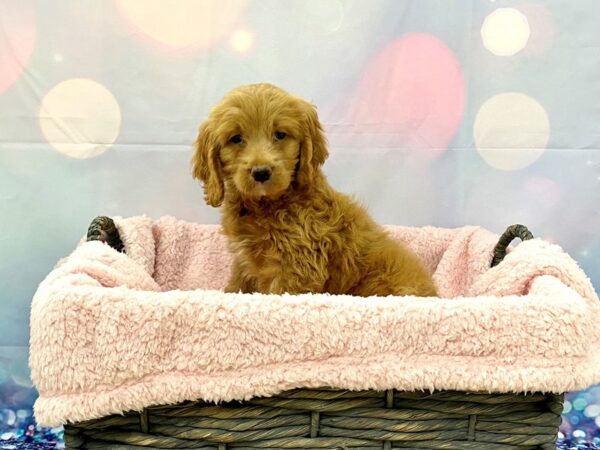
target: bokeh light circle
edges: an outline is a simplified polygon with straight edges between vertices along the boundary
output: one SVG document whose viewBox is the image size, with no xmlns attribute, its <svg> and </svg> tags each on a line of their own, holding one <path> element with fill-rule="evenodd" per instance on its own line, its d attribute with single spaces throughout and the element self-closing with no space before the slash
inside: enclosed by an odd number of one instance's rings
<svg viewBox="0 0 600 450">
<path fill-rule="evenodd" d="M 435 36 L 422 33 L 409 33 L 385 46 L 368 64 L 353 95 L 347 122 L 359 127 L 362 135 L 368 135 L 371 145 L 381 145 L 421 151 L 429 156 L 436 156 L 446 149 L 456 133 L 462 117 L 464 105 L 464 81 L 460 65 L 453 51 Z"/>
<path fill-rule="evenodd" d="M 577 439 L 584 439 L 586 436 L 586 432 L 583 430 L 577 429 L 572 432 L 573 437 Z"/>
<path fill-rule="evenodd" d="M 4 409 L 3 412 L 4 419 L 4 423 L 6 423 L 6 425 L 13 426 L 16 422 L 17 417 L 15 412 L 11 409 Z"/>
<path fill-rule="evenodd" d="M 484 46 L 495 55 L 500 56 L 512 56 L 524 49 L 530 36 L 531 32 L 527 18 L 523 13 L 514 8 L 498 8 L 486 17 L 481 28 L 481 34 Z"/>
<path fill-rule="evenodd" d="M 584 414 L 586 417 L 593 418 L 600 416 L 600 405 L 598 404 L 593 404 L 587 406 L 584 411 Z"/>
<path fill-rule="evenodd" d="M 0 93 L 6 91 L 21 75 L 33 51 L 35 43 L 36 31 L 34 2 L 29 0 L 1 0 L 0 6 Z"/>
<path fill-rule="evenodd" d="M 545 109 L 535 100 L 526 94 L 515 92 L 507 92 L 492 97 L 483 104 L 476 115 L 474 126 L 474 139 L 478 151 L 487 164 L 497 169 L 504 170 L 517 170 L 527 167 L 537 160 L 545 150 L 548 142 L 550 131 L 550 123 Z"/>
<path fill-rule="evenodd" d="M 63 81 L 51 89 L 42 100 L 39 112 L 39 123 L 43 136 L 52 147 L 61 153 L 74 158 L 85 159 L 97 156 L 105 152 L 114 142 L 118 136 L 121 123 L 121 113 L 119 105 L 112 93 L 100 83 L 89 79 L 74 78 Z"/>
<path fill-rule="evenodd" d="M 533 175 L 524 180 L 523 184 L 519 188 L 522 193 L 523 203 L 528 205 L 535 204 L 536 206 L 535 218 L 530 218 L 531 224 L 540 223 L 551 220 L 556 213 L 561 204 L 563 197 L 562 187 L 560 183 L 550 178 L 537 175 Z M 526 214 L 525 209 L 522 213 Z"/>
<path fill-rule="evenodd" d="M 572 409 L 572 405 L 570 401 L 566 400 L 565 400 L 563 405 L 563 409 L 562 413 L 565 414 L 569 413 Z"/>
<path fill-rule="evenodd" d="M 586 408 L 588 404 L 585 398 L 579 397 L 573 401 L 573 408 L 578 411 L 582 411 Z"/>
<path fill-rule="evenodd" d="M 248 30 L 244 29 L 240 29 L 231 34 L 230 43 L 232 49 L 236 52 L 244 54 L 249 52 L 253 46 L 254 42 L 254 34 Z"/>
<path fill-rule="evenodd" d="M 145 35 L 164 48 L 175 50 L 188 49 L 201 50 L 209 48 L 221 39 L 229 34 L 244 11 L 248 0 L 116 0 L 121 11 L 131 24 Z"/>
</svg>

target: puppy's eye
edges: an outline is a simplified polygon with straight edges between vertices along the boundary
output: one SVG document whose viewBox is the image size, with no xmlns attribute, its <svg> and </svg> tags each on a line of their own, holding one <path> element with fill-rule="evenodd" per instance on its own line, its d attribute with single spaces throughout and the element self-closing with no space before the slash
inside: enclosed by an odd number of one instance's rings
<svg viewBox="0 0 600 450">
<path fill-rule="evenodd" d="M 235 144 L 239 144 L 242 142 L 242 138 L 241 135 L 233 135 L 229 140 L 230 143 Z"/>
<path fill-rule="evenodd" d="M 274 135 L 275 139 L 279 141 L 284 139 L 287 135 L 285 132 L 278 131 L 274 133 Z"/>
</svg>

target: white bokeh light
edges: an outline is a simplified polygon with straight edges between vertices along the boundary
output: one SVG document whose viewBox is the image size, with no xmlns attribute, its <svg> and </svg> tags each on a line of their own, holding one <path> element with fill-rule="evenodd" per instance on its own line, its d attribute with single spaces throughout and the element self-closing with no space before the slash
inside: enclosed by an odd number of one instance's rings
<svg viewBox="0 0 600 450">
<path fill-rule="evenodd" d="M 121 123 L 121 112 L 118 102 L 110 91 L 98 82 L 88 79 L 73 78 L 63 81 L 50 90 L 42 100 L 39 112 L 39 124 L 43 135 L 50 145 L 61 153 L 74 158 L 83 159 L 92 158 L 105 152 L 114 142 L 118 136 Z"/>
<path fill-rule="evenodd" d="M 573 437 L 578 439 L 582 439 L 586 437 L 586 432 L 583 430 L 577 429 L 572 432 Z"/>
<path fill-rule="evenodd" d="M 249 31 L 244 29 L 240 29 L 235 31 L 232 35 L 230 39 L 231 48 L 235 51 L 239 53 L 246 53 L 252 48 L 254 41 L 254 35 Z"/>
<path fill-rule="evenodd" d="M 183 49 L 187 48 L 202 49 L 208 48 L 227 35 L 241 16 L 247 4 L 247 0 L 117 0 L 117 4 L 122 12 L 132 24 L 144 34 L 158 43 L 171 49 Z"/>
<path fill-rule="evenodd" d="M 548 142 L 550 131 L 550 124 L 546 111 L 537 101 L 525 94 L 514 92 L 507 92 L 491 97 L 482 105 L 477 114 L 474 125 L 474 139 L 478 151 L 487 164 L 497 169 L 504 170 L 517 170 L 529 166 L 539 158 L 545 150 Z"/>
<path fill-rule="evenodd" d="M 527 17 L 521 12 L 514 8 L 498 8 L 486 17 L 481 28 L 481 34 L 484 46 L 495 55 L 500 56 L 510 56 L 514 55 L 525 48 L 529 39 L 531 33 Z"/>
<path fill-rule="evenodd" d="M 572 409 L 571 401 L 565 400 L 563 405 L 563 409 L 562 413 L 565 414 L 569 413 Z"/>
</svg>

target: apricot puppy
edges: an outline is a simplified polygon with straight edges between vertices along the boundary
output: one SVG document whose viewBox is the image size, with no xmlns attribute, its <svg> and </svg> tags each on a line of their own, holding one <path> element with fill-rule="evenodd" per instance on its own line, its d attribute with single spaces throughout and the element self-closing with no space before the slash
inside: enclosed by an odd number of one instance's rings
<svg viewBox="0 0 600 450">
<path fill-rule="evenodd" d="M 213 207 L 222 206 L 222 225 L 234 258 L 231 276 L 225 292 L 300 293 L 324 293 L 369 296 L 403 295 L 432 296 L 437 294 L 430 276 L 417 257 L 406 248 L 389 237 L 383 229 L 372 220 L 364 208 L 347 196 L 337 192 L 329 185 L 321 169 L 328 155 L 325 137 L 314 106 L 306 101 L 270 84 L 252 84 L 233 89 L 212 110 L 207 120 L 201 125 L 192 161 L 194 177 L 202 180 L 206 202 Z"/>
</svg>

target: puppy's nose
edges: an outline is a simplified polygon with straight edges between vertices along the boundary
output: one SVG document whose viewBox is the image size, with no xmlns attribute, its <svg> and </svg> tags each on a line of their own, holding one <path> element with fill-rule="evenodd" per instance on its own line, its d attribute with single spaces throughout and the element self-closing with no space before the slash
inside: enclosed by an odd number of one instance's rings
<svg viewBox="0 0 600 450">
<path fill-rule="evenodd" d="M 272 173 L 271 169 L 267 166 L 256 166 L 251 169 L 251 174 L 255 181 L 262 183 L 263 183 L 270 179 Z"/>
</svg>

